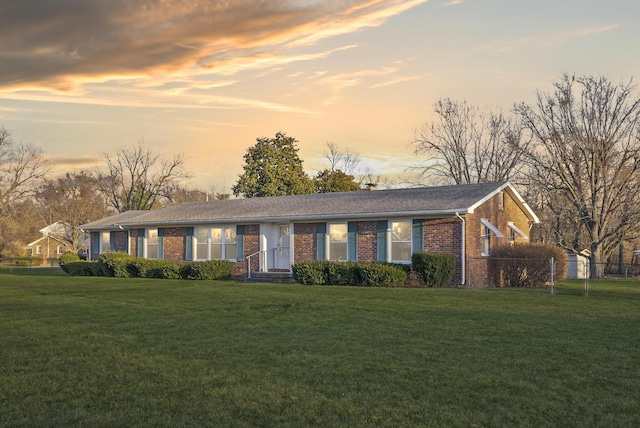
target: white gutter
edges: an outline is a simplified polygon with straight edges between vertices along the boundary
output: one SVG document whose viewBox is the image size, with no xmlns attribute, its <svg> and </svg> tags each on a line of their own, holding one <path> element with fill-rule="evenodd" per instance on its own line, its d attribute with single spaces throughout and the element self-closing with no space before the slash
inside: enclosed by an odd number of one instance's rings
<svg viewBox="0 0 640 428">
<path fill-rule="evenodd" d="M 465 251 L 466 251 L 465 247 L 466 227 L 466 223 L 464 218 L 460 216 L 459 212 L 456 212 L 455 214 L 457 218 L 461 220 L 462 224 L 461 243 L 461 285 L 465 285 L 466 273 L 466 256 Z"/>
</svg>

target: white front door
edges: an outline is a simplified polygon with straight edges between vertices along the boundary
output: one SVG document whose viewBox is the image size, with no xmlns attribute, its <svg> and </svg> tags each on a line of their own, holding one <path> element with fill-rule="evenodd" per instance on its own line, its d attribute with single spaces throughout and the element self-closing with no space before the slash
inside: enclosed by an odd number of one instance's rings
<svg viewBox="0 0 640 428">
<path fill-rule="evenodd" d="M 276 269 L 290 269 L 291 263 L 291 234 L 290 225 L 278 225 L 278 242 L 276 250 Z"/>
</svg>

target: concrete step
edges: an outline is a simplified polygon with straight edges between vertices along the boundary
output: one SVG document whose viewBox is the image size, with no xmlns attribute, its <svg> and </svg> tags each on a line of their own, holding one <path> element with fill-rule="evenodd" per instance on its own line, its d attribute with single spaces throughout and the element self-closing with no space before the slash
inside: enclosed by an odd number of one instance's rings
<svg viewBox="0 0 640 428">
<path fill-rule="evenodd" d="M 291 283 L 295 282 L 292 273 L 289 271 L 285 272 L 279 271 L 271 271 L 267 272 L 251 272 L 251 278 L 245 278 L 245 281 L 250 282 L 261 282 L 284 283 Z"/>
</svg>

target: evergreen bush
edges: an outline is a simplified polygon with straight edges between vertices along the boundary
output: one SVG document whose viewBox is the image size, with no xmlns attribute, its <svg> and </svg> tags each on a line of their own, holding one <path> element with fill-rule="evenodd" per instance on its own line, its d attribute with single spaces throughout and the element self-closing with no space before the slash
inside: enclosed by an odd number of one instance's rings
<svg viewBox="0 0 640 428">
<path fill-rule="evenodd" d="M 299 283 L 305 285 L 324 285 L 328 283 L 327 278 L 327 272 L 324 266 L 330 262 L 315 260 L 313 261 L 307 261 L 297 262 L 292 265 L 292 270 L 293 278 Z"/>
<path fill-rule="evenodd" d="M 421 251 L 412 254 L 412 266 L 417 275 L 427 286 L 434 287 L 438 287 L 449 286 L 452 282 L 455 271 L 455 257 L 453 254 L 441 253 L 436 253 Z"/>
<path fill-rule="evenodd" d="M 127 264 L 130 263 L 133 257 L 126 253 L 122 252 L 106 252 L 99 255 L 98 263 L 102 272 L 102 276 L 125 278 L 130 276 L 127 268 Z"/>
<path fill-rule="evenodd" d="M 68 273 L 69 273 L 66 267 L 67 264 L 70 263 L 80 261 L 80 257 L 76 254 L 71 252 L 68 252 L 64 254 L 59 258 L 59 264 L 63 272 Z"/>
<path fill-rule="evenodd" d="M 181 263 L 178 276 L 184 279 L 203 280 L 207 280 L 226 279 L 231 278 L 233 271 L 233 263 L 226 260 L 207 260 L 209 261 L 197 262 L 193 262 Z"/>
<path fill-rule="evenodd" d="M 65 263 L 65 271 L 68 275 L 73 276 L 102 276 L 102 271 L 100 266 L 97 261 L 92 261 L 80 260 L 78 261 L 70 261 Z"/>
</svg>

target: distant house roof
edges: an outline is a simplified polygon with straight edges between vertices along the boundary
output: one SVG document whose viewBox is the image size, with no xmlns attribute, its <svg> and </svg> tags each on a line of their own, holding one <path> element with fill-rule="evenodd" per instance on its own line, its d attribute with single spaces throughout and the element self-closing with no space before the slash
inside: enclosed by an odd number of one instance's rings
<svg viewBox="0 0 640 428">
<path fill-rule="evenodd" d="M 476 184 L 365 191 L 222 200 L 203 202 L 184 203 L 158 210 L 146 211 L 129 211 L 83 225 L 82 230 L 98 230 L 147 226 L 192 225 L 210 223 L 242 223 L 285 220 L 296 221 L 329 219 L 382 218 L 404 216 L 414 216 L 435 217 L 471 213 L 480 205 L 500 191 L 509 192 L 531 221 L 538 222 L 538 218 L 509 182 Z"/>
</svg>

